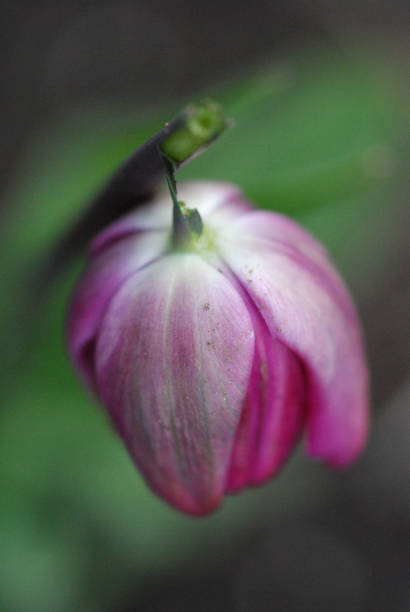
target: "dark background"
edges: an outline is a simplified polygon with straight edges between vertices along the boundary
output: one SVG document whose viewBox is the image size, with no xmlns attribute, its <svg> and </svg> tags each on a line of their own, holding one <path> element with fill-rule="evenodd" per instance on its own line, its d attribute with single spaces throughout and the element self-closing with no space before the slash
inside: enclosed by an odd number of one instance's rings
<svg viewBox="0 0 410 612">
<path fill-rule="evenodd" d="M 404 60 L 408 51 L 408 29 L 409 9 L 406 0 L 387 2 L 383 0 L 347 0 L 342 3 L 323 0 L 314 3 L 303 0 L 249 1 L 245 0 L 216 3 L 153 0 L 149 1 L 111 1 L 74 0 L 58 2 L 44 1 L 32 2 L 21 0 L 17 2 L 2 2 L 2 18 L 0 48 L 2 155 L 1 159 L 2 181 L 6 183 L 14 167 L 16 159 L 29 136 L 57 114 L 89 104 L 102 104 L 108 100 L 126 101 L 142 108 L 163 105 L 163 99 L 180 98 L 181 94 L 191 96 L 207 84 L 235 75 L 258 62 L 284 55 L 292 49 L 327 43 L 349 54 L 352 47 L 370 42 L 386 45 L 386 52 Z"/>
<path fill-rule="evenodd" d="M 317 2 L 294 1 L 205 3 L 203 2 L 3 2 L 0 44 L 1 113 L 0 185 L 2 196 L 3 265 L 2 314 L 3 353 L 0 428 L 0 537 L 0 609 L 12 612 L 39 610 L 200 611 L 410 611 L 410 499 L 409 264 L 406 114 L 408 61 L 408 3 L 375 1 Z M 64 355 L 63 328 L 65 304 L 80 262 L 60 284 L 41 313 L 32 312 L 32 330 L 23 332 L 17 315 L 30 261 L 40 255 L 65 224 L 70 206 L 80 206 L 115 165 L 183 105 L 207 91 L 220 94 L 236 121 L 235 133 L 190 166 L 185 176 L 238 180 L 257 205 L 282 210 L 303 222 L 325 242 L 348 280 L 362 316 L 372 373 L 373 427 L 369 446 L 357 466 L 338 474 L 306 459 L 301 449 L 275 481 L 228 501 L 217 515 L 199 522 L 180 516 L 152 496 L 133 469 L 121 445 L 76 380 Z M 227 159 L 236 147 L 248 150 L 255 163 Z M 265 83 L 276 77 L 278 97 L 265 98 Z M 356 176 L 358 158 L 369 169 L 365 178 Z M 321 112 L 327 122 L 321 133 Z"/>
</svg>

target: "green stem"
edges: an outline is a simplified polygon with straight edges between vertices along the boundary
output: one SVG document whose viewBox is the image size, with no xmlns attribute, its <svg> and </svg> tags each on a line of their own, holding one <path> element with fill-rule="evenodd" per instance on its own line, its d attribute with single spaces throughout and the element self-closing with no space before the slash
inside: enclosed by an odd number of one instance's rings
<svg viewBox="0 0 410 612">
<path fill-rule="evenodd" d="M 173 204 L 173 221 L 172 242 L 174 247 L 177 247 L 189 241 L 191 236 L 189 226 L 189 222 L 183 212 L 181 204 L 178 200 L 177 195 L 175 175 L 175 165 L 166 155 L 162 154 L 162 156 L 165 168 L 166 180 Z"/>
<path fill-rule="evenodd" d="M 207 100 L 195 105 L 190 105 L 185 109 L 186 119 L 181 128 L 172 134 L 162 142 L 160 149 L 170 160 L 177 164 L 183 163 L 195 154 L 199 153 L 205 147 L 218 137 L 227 127 L 228 123 L 224 117 L 222 109 L 215 101 Z"/>
<path fill-rule="evenodd" d="M 184 203 L 178 200 L 175 176 L 176 169 L 181 163 L 186 162 L 195 155 L 200 153 L 224 131 L 228 124 L 223 115 L 221 107 L 212 101 L 206 101 L 195 106 L 191 105 L 186 110 L 186 119 L 181 128 L 175 132 L 162 142 L 160 149 L 165 168 L 166 179 L 173 203 L 173 220 L 172 243 L 175 249 L 187 243 L 195 236 L 200 236 L 203 229 L 203 223 L 199 213 L 196 209 L 188 209 Z"/>
</svg>

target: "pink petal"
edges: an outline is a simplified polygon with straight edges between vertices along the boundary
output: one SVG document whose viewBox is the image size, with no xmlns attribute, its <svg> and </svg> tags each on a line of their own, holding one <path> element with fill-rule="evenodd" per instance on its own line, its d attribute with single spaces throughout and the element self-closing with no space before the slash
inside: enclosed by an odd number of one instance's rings
<svg viewBox="0 0 410 612">
<path fill-rule="evenodd" d="M 208 220 L 211 224 L 222 223 L 235 218 L 239 215 L 250 210 L 251 206 L 245 202 L 239 189 L 234 184 L 219 182 L 197 181 L 178 184 L 178 199 L 182 201 L 190 208 L 197 208 L 205 224 Z M 104 230 L 94 239 L 91 245 L 91 250 L 94 254 L 115 241 L 141 230 L 170 230 L 172 223 L 172 201 L 168 191 L 164 190 L 154 196 L 146 205 L 138 207 L 135 211 L 124 216 Z"/>
<path fill-rule="evenodd" d="M 102 315 L 111 298 L 127 277 L 160 255 L 165 249 L 167 242 L 167 234 L 158 232 L 143 232 L 114 244 L 91 260 L 79 282 L 70 309 L 68 327 L 68 339 L 71 355 L 88 383 L 94 387 L 94 344 L 96 331 L 100 323 Z"/>
<path fill-rule="evenodd" d="M 335 288 L 339 300 L 343 300 L 345 308 L 355 317 L 353 305 L 350 297 L 340 276 L 333 265 L 326 249 L 307 231 L 301 226 L 290 218 L 278 213 L 254 210 L 235 221 L 230 228 L 230 233 L 234 236 L 246 235 L 247 240 L 254 238 L 259 241 L 264 240 L 269 241 L 273 248 L 284 249 L 293 249 L 310 259 L 327 274 L 329 280 Z"/>
<path fill-rule="evenodd" d="M 250 384 L 235 442 L 227 488 L 232 492 L 237 492 L 245 486 L 260 484 L 272 477 L 280 468 L 293 449 L 301 431 L 304 413 L 304 384 L 302 368 L 296 356 L 280 342 L 273 339 L 264 321 L 252 303 L 249 306 L 255 331 L 255 352 Z"/>
<path fill-rule="evenodd" d="M 213 223 L 215 218 L 219 218 L 222 212 L 230 219 L 235 219 L 238 215 L 251 210 L 252 206 L 244 200 L 241 190 L 234 184 L 222 182 L 200 181 L 193 181 L 178 184 L 178 199 L 182 201 L 190 208 L 197 208 L 204 222 L 208 220 Z"/>
<path fill-rule="evenodd" d="M 199 515 L 208 513 L 218 506 L 223 495 L 234 440 L 249 379 L 254 349 L 254 332 L 248 311 L 240 296 L 225 277 L 196 255 L 176 254 L 165 257 L 128 279 L 109 305 L 98 337 L 96 355 L 97 380 L 101 398 L 107 406 L 136 463 L 152 488 L 171 503 L 186 512 Z"/>
<path fill-rule="evenodd" d="M 366 438 L 368 423 L 368 390 L 367 373 L 361 338 L 360 327 L 351 301 L 337 274 L 328 261 L 326 265 L 318 264 L 305 254 L 288 245 L 276 243 L 265 239 L 247 239 L 245 231 L 243 235 L 237 234 L 234 241 L 221 241 L 224 258 L 248 291 L 273 336 L 285 344 L 303 363 L 307 374 L 308 388 L 308 451 L 312 456 L 319 457 L 336 466 L 343 466 L 353 461 L 361 450 Z"/>
</svg>

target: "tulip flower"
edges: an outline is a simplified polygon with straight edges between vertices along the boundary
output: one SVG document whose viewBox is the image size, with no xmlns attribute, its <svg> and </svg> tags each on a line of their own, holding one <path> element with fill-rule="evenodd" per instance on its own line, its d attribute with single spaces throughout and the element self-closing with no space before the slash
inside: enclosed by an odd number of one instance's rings
<svg viewBox="0 0 410 612">
<path fill-rule="evenodd" d="M 301 226 L 281 214 L 254 209 L 235 185 L 215 182 L 188 182 L 180 185 L 173 205 L 169 193 L 160 192 L 150 201 L 106 228 L 91 243 L 88 264 L 74 294 L 69 319 L 69 346 L 72 358 L 85 380 L 107 410 L 134 461 L 151 489 L 180 511 L 201 517 L 218 508 L 226 493 L 235 493 L 246 487 L 264 483 L 279 471 L 305 431 L 307 454 L 335 467 L 344 467 L 354 461 L 364 446 L 368 422 L 368 382 L 359 322 L 351 298 L 324 248 Z"/>
</svg>

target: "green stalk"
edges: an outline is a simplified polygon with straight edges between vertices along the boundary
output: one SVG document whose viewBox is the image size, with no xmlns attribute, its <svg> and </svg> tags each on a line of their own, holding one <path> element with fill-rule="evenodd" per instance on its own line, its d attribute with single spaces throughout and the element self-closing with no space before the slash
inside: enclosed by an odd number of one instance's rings
<svg viewBox="0 0 410 612">
<path fill-rule="evenodd" d="M 165 168 L 166 179 L 173 204 L 173 219 L 172 242 L 175 249 L 189 242 L 193 237 L 201 235 L 203 228 L 203 222 L 197 209 L 190 209 L 182 202 L 178 200 L 175 176 L 176 168 L 193 157 L 199 154 L 225 130 L 228 124 L 223 115 L 221 107 L 214 102 L 209 100 L 196 105 L 191 105 L 185 110 L 186 119 L 182 126 L 161 143 L 160 150 Z"/>
</svg>

